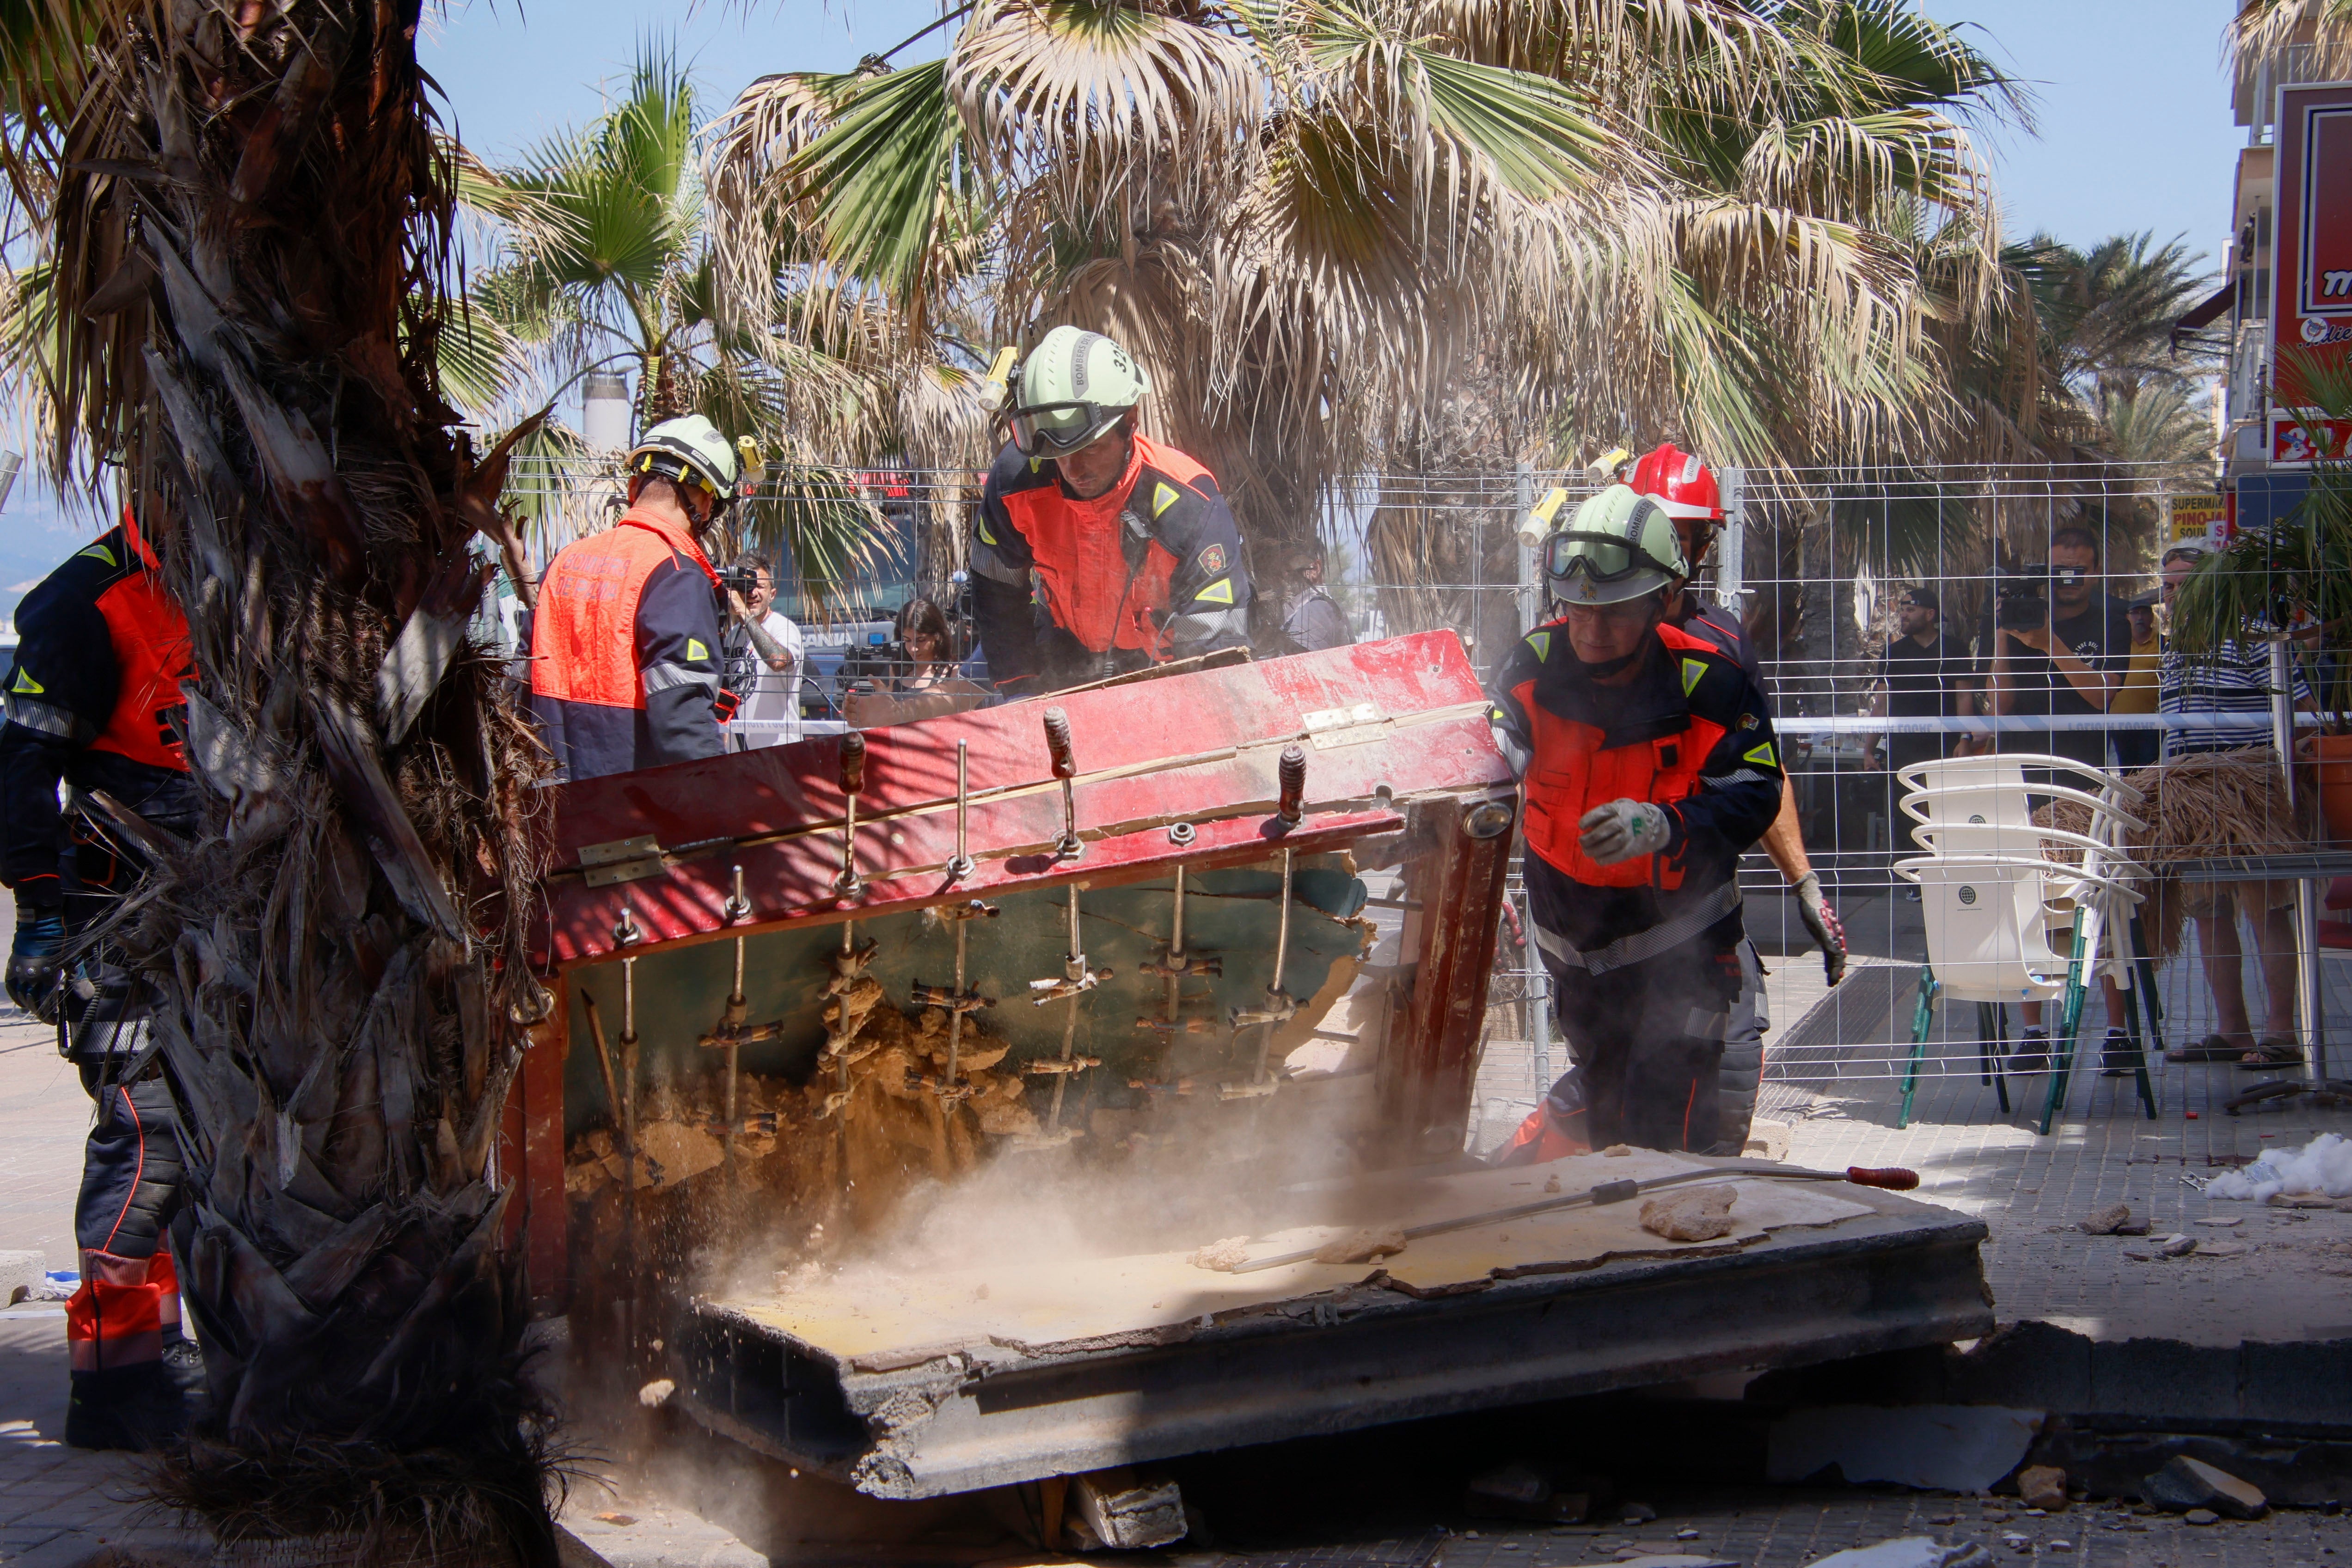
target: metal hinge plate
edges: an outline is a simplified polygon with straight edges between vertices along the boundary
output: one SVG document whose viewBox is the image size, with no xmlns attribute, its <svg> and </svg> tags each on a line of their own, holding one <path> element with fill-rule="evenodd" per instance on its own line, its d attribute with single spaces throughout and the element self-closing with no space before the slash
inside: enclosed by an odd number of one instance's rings
<svg viewBox="0 0 2352 1568">
<path fill-rule="evenodd" d="M 1302 716 L 1307 735 L 1318 750 L 1361 743 L 1376 739 L 1390 722 L 1375 703 L 1364 702 L 1350 707 L 1312 711 Z"/>
<path fill-rule="evenodd" d="M 584 885 L 593 889 L 660 875 L 665 869 L 657 839 L 650 835 L 583 847 L 580 852 Z"/>
</svg>

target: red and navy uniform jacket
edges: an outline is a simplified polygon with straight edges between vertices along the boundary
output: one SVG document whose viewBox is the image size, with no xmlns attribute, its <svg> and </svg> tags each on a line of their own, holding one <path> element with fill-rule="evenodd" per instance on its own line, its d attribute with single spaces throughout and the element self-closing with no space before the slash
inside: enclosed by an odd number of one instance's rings
<svg viewBox="0 0 2352 1568">
<path fill-rule="evenodd" d="M 546 570 L 532 623 L 532 707 L 562 779 L 583 779 L 721 753 L 725 746 L 716 710 L 723 658 L 716 572 L 689 533 L 671 523 L 632 510 L 609 531 L 578 541 L 558 553 Z"/>
<path fill-rule="evenodd" d="M 1769 700 L 1770 692 L 1761 672 L 1753 644 L 1736 612 L 1707 600 L 1696 589 L 1686 589 L 1682 595 L 1676 616 L 1668 623 L 1677 629 L 1713 643 L 1738 664 Z"/>
<path fill-rule="evenodd" d="M 1491 720 L 1497 742 L 1522 777 L 1530 908 L 1539 930 L 1581 952 L 1600 952 L 1644 931 L 1680 928 L 1737 941 L 1736 875 L 1738 859 L 1775 819 L 1783 785 L 1780 762 L 1763 696 L 1740 666 L 1710 641 L 1660 625 L 1631 683 L 1611 687 L 1593 683 L 1574 654 L 1564 621 L 1538 628 L 1514 647 L 1490 682 Z M 1657 803 L 1664 808 L 1671 832 L 1665 849 L 1602 868 L 1580 848 L 1578 820 L 1592 807 L 1622 798 Z"/>
<path fill-rule="evenodd" d="M 186 707 L 180 682 L 194 678 L 185 616 L 162 583 L 157 559 L 126 510 L 123 521 L 80 550 L 42 581 L 17 607 L 19 644 L 5 680 L 5 724 L 0 726 L 0 800 L 6 816 L 0 833 L 0 876 L 27 907 L 58 910 L 69 891 L 108 896 L 121 891 L 133 875 L 95 835 L 67 835 L 58 799 L 61 781 L 80 794 L 100 788 L 159 826 L 184 834 L 194 830 L 195 809 L 179 726 Z"/>
<path fill-rule="evenodd" d="M 1159 661 L 1245 645 L 1251 589 L 1234 519 L 1213 475 L 1187 455 L 1137 435 L 1127 470 L 1104 496 L 1081 500 L 1067 494 L 1051 460 L 1034 464 L 1008 444 L 991 469 L 975 519 L 971 554 L 975 589 L 975 617 L 992 677 L 1001 688 L 1017 693 L 1036 686 L 1048 663 L 1039 646 L 1040 622 L 1066 632 L 1089 653 L 1127 652 Z"/>
</svg>

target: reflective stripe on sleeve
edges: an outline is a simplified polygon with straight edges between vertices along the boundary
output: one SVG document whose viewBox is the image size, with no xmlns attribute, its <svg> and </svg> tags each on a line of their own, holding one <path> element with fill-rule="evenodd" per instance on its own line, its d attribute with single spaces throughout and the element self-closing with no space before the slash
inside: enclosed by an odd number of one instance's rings
<svg viewBox="0 0 2352 1568">
<path fill-rule="evenodd" d="M 682 687 L 697 688 L 715 694 L 719 682 L 716 672 L 667 662 L 660 662 L 646 668 L 641 673 L 645 689 L 647 694 Z"/>
<path fill-rule="evenodd" d="M 30 730 L 70 742 L 87 742 L 100 734 L 99 729 L 79 718 L 68 710 L 11 691 L 5 695 L 5 711 L 9 720 Z"/>
</svg>

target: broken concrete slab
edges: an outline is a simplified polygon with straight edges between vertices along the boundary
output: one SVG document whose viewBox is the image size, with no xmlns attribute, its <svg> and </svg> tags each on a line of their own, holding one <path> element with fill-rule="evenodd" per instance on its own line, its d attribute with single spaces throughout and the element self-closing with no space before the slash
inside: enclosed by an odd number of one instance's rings
<svg viewBox="0 0 2352 1568">
<path fill-rule="evenodd" d="M 1894 1539 L 1840 1552 L 1814 1560 L 1810 1568 L 1984 1568 L 1992 1562 L 1991 1554 L 1982 1544 L 1971 1542 L 1946 1542 L 1924 1535 Z"/>
<path fill-rule="evenodd" d="M 2252 1484 L 2211 1464 L 2182 1455 L 2175 1457 L 2143 1483 L 2143 1495 L 2150 1504 L 2175 1511 L 2208 1509 L 2239 1519 L 2256 1519 L 2268 1510 L 2268 1502 L 2263 1493 Z"/>
<path fill-rule="evenodd" d="M 2010 1474 L 2027 1455 L 2044 1420 L 2043 1412 L 1989 1405 L 1922 1405 L 1895 1408 L 1853 1405 L 1796 1410 L 1771 1426 L 1768 1440 L 1767 1475 L 1774 1482 L 1797 1482 L 1820 1474 L 1833 1465 L 1847 1483 L 1881 1481 L 1937 1490 L 1982 1491 Z"/>
</svg>

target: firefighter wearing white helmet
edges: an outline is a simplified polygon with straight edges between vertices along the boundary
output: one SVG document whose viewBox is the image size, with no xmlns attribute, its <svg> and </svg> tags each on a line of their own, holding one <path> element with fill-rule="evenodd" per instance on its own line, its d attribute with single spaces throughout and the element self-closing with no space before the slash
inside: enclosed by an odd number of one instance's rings
<svg viewBox="0 0 2352 1568">
<path fill-rule="evenodd" d="M 730 703 L 720 686 L 720 583 L 702 542 L 739 495 L 746 458 L 757 463 L 757 446 L 747 439 L 731 444 L 707 418 L 698 415 L 664 421 L 648 430 L 626 458 L 628 508 L 612 529 L 579 541 L 556 554 L 542 580 L 532 627 L 532 706 L 562 778 L 580 779 L 718 754 L 724 749 L 720 721 Z"/>
<path fill-rule="evenodd" d="M 1061 325 L 1049 331 L 1019 365 L 1002 418 L 1010 438 L 989 473 L 971 541 L 975 620 L 991 676 L 1009 695 L 1026 696 L 1246 642 L 1250 585 L 1234 519 L 1213 474 L 1191 457 L 1139 433 L 1137 408 L 1151 387 L 1145 373 L 1117 342 L 1097 333 Z"/>
<path fill-rule="evenodd" d="M 1652 499 L 1615 485 L 1582 503 L 1566 528 L 1543 542 L 1546 581 L 1565 614 L 1532 632 L 1505 658 L 1489 686 L 1494 736 L 1522 782 L 1527 884 L 1537 941 L 1575 1062 L 1498 1159 L 1527 1162 L 1620 1142 L 1658 1149 L 1706 1150 L 1717 1142 L 1716 1079 L 1727 1015 L 1740 986 L 1738 858 L 1773 819 L 1782 782 L 1779 754 L 1762 695 L 1738 663 L 1712 644 L 1664 623 L 1667 599 L 1687 570 L 1673 519 Z"/>
</svg>

